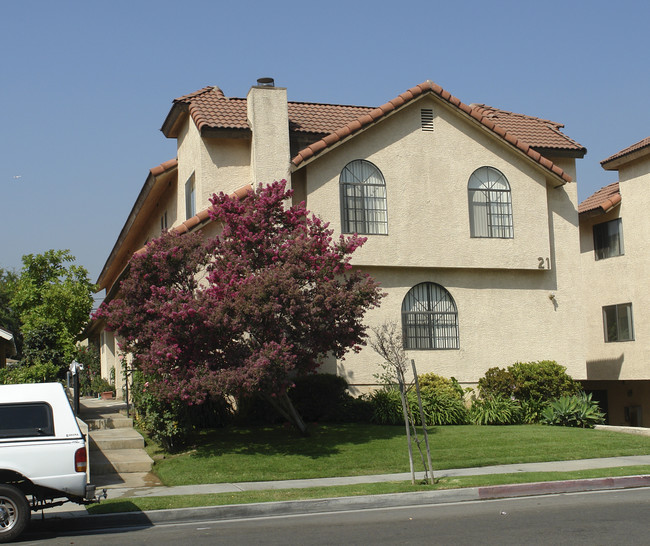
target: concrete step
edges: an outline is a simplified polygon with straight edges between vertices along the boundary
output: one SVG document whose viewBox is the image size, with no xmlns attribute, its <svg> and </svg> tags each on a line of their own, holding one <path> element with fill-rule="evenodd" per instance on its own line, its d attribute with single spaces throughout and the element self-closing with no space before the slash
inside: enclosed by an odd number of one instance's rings
<svg viewBox="0 0 650 546">
<path fill-rule="evenodd" d="M 110 490 L 126 490 L 135 488 L 152 487 L 161 486 L 162 484 L 158 477 L 150 472 L 134 472 L 130 473 L 109 473 L 95 476 L 93 483 L 99 489 L 107 488 L 108 492 L 108 498 L 114 498 L 114 494 Z"/>
<path fill-rule="evenodd" d="M 110 429 L 91 430 L 89 436 L 90 440 L 89 445 L 91 451 L 103 451 L 121 449 L 144 449 L 145 444 L 142 435 L 132 428 L 118 428 Z"/>
<path fill-rule="evenodd" d="M 90 431 L 109 429 L 132 428 L 134 419 L 125 417 L 120 414 L 114 414 L 113 416 L 99 417 L 98 418 L 84 419 L 84 420 L 88 425 Z"/>
<path fill-rule="evenodd" d="M 95 481 L 94 476 L 113 473 L 151 472 L 153 461 L 143 449 L 112 449 L 104 451 L 91 451 L 90 464 L 91 479 Z"/>
</svg>

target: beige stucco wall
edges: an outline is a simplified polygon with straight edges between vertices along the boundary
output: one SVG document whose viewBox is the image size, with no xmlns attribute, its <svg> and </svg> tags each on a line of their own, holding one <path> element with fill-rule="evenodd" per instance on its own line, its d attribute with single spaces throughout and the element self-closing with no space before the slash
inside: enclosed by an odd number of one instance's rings
<svg viewBox="0 0 650 546">
<path fill-rule="evenodd" d="M 316 160 L 306 168 L 307 207 L 329 221 L 338 234 L 341 225 L 339 183 L 340 170 L 350 161 L 361 158 L 371 161 L 382 171 L 387 184 L 388 235 L 369 236 L 366 245 L 356 253 L 353 261 L 378 280 L 387 294 L 380 308 L 369 313 L 366 321 L 372 328 L 390 320 L 401 324 L 401 304 L 409 289 L 422 282 L 434 282 L 446 288 L 457 303 L 461 349 L 409 351 L 420 373 L 433 372 L 458 379 L 462 384 L 474 385 L 490 366 L 507 366 L 517 361 L 557 360 L 577 379 L 586 378 L 583 337 L 576 183 L 557 187 L 557 180 L 548 180 L 531 162 L 433 99 L 426 99 L 343 145 Z M 467 181 L 474 170 L 486 164 L 506 174 L 512 191 L 514 239 L 470 238 Z M 373 374 L 380 372 L 380 359 L 370 347 L 336 364 L 328 361 L 322 369 L 340 373 L 361 392 L 377 382 Z M 434 108 L 434 133 L 420 131 L 420 108 Z M 575 179 L 575 159 L 558 159 L 562 167 Z"/>
<path fill-rule="evenodd" d="M 650 223 L 647 219 L 647 212 L 650 207 L 650 196 L 647 191 L 650 184 L 650 159 L 622 166 L 619 172 L 619 187 L 622 199 L 621 204 L 607 214 L 581 219 L 580 236 L 582 264 L 585 277 L 585 316 L 588 378 L 595 380 L 613 380 L 650 379 L 650 346 L 647 342 L 650 335 L 650 296 L 647 287 L 647 275 L 650 258 L 648 243 L 650 239 Z M 602 310 L 603 306 L 632 302 L 634 341 L 605 343 Z M 624 248 L 624 255 L 609 258 L 596 261 L 594 256 L 593 225 L 621 217 L 622 221 Z"/>
<path fill-rule="evenodd" d="M 251 155 L 251 181 L 252 185 L 263 184 L 268 184 L 274 181 L 285 179 L 290 183 L 290 177 L 289 160 L 290 156 L 287 93 L 286 88 L 259 86 L 253 86 L 247 96 L 247 113 L 252 132 Z"/>
<path fill-rule="evenodd" d="M 366 159 L 378 167 L 386 180 L 389 234 L 370 236 L 368 243 L 354 256 L 355 263 L 374 266 L 387 264 L 412 267 L 456 267 L 524 269 L 537 270 L 540 258 L 550 258 L 550 247 L 545 175 L 528 160 L 433 97 L 428 97 L 409 106 L 397 116 L 391 117 L 307 166 L 308 208 L 329 220 L 336 230 L 340 230 L 341 220 L 339 185 L 340 172 L 347 163 L 356 159 Z M 493 166 L 505 175 L 511 187 L 515 238 L 511 239 L 470 238 L 470 232 L 467 184 L 472 173 L 481 166 Z M 420 124 L 420 108 L 434 108 L 434 132 L 422 132 Z"/>
<path fill-rule="evenodd" d="M 229 194 L 251 182 L 250 155 L 250 141 L 246 139 L 202 138 L 193 121 L 189 118 L 183 126 L 178 139 L 178 189 L 176 197 L 176 215 L 170 227 L 175 226 L 185 221 L 185 184 L 194 173 L 196 190 L 196 212 L 203 210 L 210 206 L 210 198 L 215 193 L 223 192 Z"/>
</svg>

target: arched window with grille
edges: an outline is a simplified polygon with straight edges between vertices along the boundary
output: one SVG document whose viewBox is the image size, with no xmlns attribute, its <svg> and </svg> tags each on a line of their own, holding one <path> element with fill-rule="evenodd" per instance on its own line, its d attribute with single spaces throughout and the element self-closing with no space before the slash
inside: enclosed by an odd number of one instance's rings
<svg viewBox="0 0 650 546">
<path fill-rule="evenodd" d="M 406 295 L 402 304 L 402 330 L 404 349 L 459 349 L 459 339 L 458 316 L 456 305 L 450 293 L 440 285 L 428 281 L 414 286 Z"/>
<path fill-rule="evenodd" d="M 469 180 L 468 187 L 470 225 L 471 236 L 478 238 L 514 238 L 511 192 L 510 186 L 505 176 L 498 170 L 492 167 L 484 166 L 473 172 Z"/>
<path fill-rule="evenodd" d="M 340 183 L 342 218 L 342 232 L 347 233 L 354 233 L 371 235 L 378 234 L 384 235 L 388 233 L 386 186 L 384 178 L 380 170 L 371 162 L 364 160 L 354 160 L 346 165 L 343 169 L 340 176 Z"/>
</svg>

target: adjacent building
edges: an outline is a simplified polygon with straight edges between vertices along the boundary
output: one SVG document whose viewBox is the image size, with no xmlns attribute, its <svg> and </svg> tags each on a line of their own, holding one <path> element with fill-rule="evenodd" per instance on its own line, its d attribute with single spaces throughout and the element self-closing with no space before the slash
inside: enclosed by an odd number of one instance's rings
<svg viewBox="0 0 650 546">
<path fill-rule="evenodd" d="M 244 196 L 249 187 L 281 179 L 289 181 L 296 201 L 305 201 L 308 209 L 328 220 L 337 233 L 361 233 L 369 239 L 354 257 L 354 263 L 380 281 L 387 295 L 380 308 L 369 313 L 366 320 L 371 327 L 392 321 L 401 324 L 405 344 L 419 371 L 456 377 L 463 385 L 474 385 L 489 367 L 550 358 L 564 364 L 575 379 L 587 379 L 581 295 L 580 255 L 575 161 L 586 153 L 585 148 L 564 134 L 560 123 L 477 104 L 467 105 L 431 81 L 419 84 L 378 107 L 367 107 L 287 101 L 287 90 L 261 78 L 245 98 L 227 97 L 219 87 L 207 87 L 174 100 L 161 129 L 165 137 L 177 140 L 177 157 L 151 170 L 97 282 L 110 300 L 119 288 L 119 280 L 133 253 L 165 229 L 209 231 L 208 198 L 217 191 Z M 380 359 L 369 347 L 344 359 L 324 362 L 321 370 L 343 375 L 356 393 L 375 387 Z M 98 322 L 91 331 L 101 348 L 103 375 L 115 368 L 119 393 L 121 364 L 113 335 Z"/>
<path fill-rule="evenodd" d="M 648 267 L 650 263 L 650 224 L 647 217 L 650 200 L 647 189 L 650 184 L 650 138 L 647 138 L 601 161 L 603 169 L 619 172 L 619 181 L 601 189 L 580 204 L 580 247 L 585 287 L 584 305 L 586 361 L 586 386 L 608 411 L 609 423 L 615 425 L 650 426 L 650 347 L 647 342 L 650 335 L 650 296 L 647 289 Z"/>
</svg>

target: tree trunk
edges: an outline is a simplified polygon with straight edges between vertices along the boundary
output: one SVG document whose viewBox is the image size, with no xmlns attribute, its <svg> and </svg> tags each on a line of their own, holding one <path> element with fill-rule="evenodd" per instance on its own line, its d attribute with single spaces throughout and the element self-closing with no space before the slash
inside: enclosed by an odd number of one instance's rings
<svg viewBox="0 0 650 546">
<path fill-rule="evenodd" d="M 302 418 L 295 408 L 286 392 L 276 398 L 266 394 L 265 397 L 273 407 L 299 431 L 302 436 L 309 436 L 309 432 L 307 427 Z"/>
</svg>

